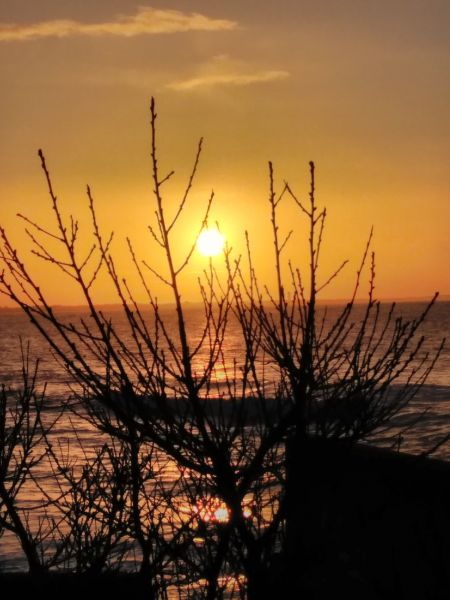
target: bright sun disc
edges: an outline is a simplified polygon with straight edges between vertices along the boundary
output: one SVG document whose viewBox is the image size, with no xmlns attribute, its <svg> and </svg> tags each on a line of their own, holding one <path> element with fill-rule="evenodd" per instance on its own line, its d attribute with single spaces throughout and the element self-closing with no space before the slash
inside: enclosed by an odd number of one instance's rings
<svg viewBox="0 0 450 600">
<path fill-rule="evenodd" d="M 206 229 L 201 232 L 198 238 L 197 243 L 197 247 L 200 253 L 204 256 L 215 256 L 221 253 L 224 247 L 225 243 L 225 239 L 218 229 Z"/>
</svg>

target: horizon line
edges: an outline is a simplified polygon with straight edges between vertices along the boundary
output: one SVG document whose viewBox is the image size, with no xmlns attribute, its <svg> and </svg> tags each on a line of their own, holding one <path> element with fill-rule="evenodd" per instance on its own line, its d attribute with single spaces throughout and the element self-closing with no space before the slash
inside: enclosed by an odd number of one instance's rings
<svg viewBox="0 0 450 600">
<path fill-rule="evenodd" d="M 410 296 L 400 297 L 386 296 L 384 297 L 376 298 L 374 302 L 387 303 L 394 303 L 430 302 L 433 296 Z M 329 299 L 317 299 L 316 302 L 321 305 L 329 303 L 332 304 L 348 304 L 351 299 L 341 298 L 331 298 Z M 57 308 L 74 309 L 84 309 L 89 308 L 87 304 L 56 304 L 48 305 L 53 309 Z M 107 307 L 108 308 L 122 308 L 123 304 L 115 302 L 104 302 L 96 305 L 97 308 Z M 446 302 L 450 301 L 450 293 L 446 294 L 439 294 L 436 301 Z M 0 311 L 7 310 L 21 310 L 21 306 L 10 306 L 0 305 Z M 198 300 L 187 300 L 182 303 L 188 305 L 194 305 L 203 306 L 203 302 Z M 168 301 L 159 303 L 158 304 L 159 307 L 166 307 L 175 306 L 174 302 Z M 356 298 L 353 304 L 366 304 L 367 298 Z M 137 303 L 139 307 L 150 307 L 150 303 L 141 302 Z"/>
</svg>

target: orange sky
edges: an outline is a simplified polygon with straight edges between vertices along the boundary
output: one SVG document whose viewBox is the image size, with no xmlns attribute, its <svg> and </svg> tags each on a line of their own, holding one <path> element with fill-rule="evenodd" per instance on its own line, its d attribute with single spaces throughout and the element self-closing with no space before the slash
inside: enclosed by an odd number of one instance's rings
<svg viewBox="0 0 450 600">
<path fill-rule="evenodd" d="M 191 165 L 198 137 L 205 136 L 204 151 L 190 207 L 176 235 L 181 251 L 194 240 L 201 206 L 213 187 L 217 196 L 213 213 L 237 254 L 243 249 L 243 230 L 249 229 L 259 274 L 270 284 L 273 276 L 269 226 L 267 160 L 274 161 L 279 188 L 285 178 L 302 198 L 308 192 L 308 160 L 317 162 L 317 201 L 328 208 L 329 219 L 322 265 L 324 279 L 346 257 L 351 261 L 347 270 L 325 293 L 328 298 L 346 298 L 369 230 L 374 225 L 377 257 L 377 294 L 379 298 L 431 296 L 435 289 L 450 295 L 449 110 L 449 2 L 437 0 L 324 1 L 282 0 L 137 2 L 126 0 L 97 0 L 93 3 L 64 0 L 0 0 L 0 124 L 0 220 L 26 258 L 28 246 L 15 215 L 19 211 L 47 225 L 52 216 L 36 152 L 41 146 L 45 151 L 63 209 L 83 217 L 86 213 L 85 184 L 91 184 L 103 226 L 116 231 L 115 253 L 123 270 L 128 273 L 124 237 L 132 236 L 141 255 L 158 267 L 160 259 L 145 228 L 153 213 L 149 153 L 149 98 L 155 95 L 159 114 L 160 156 L 163 170 L 177 172 L 167 200 L 174 207 Z M 80 299 L 75 289 L 57 275 L 29 259 L 52 303 L 77 304 Z M 288 201 L 282 213 L 283 226 L 296 229 L 289 253 L 301 266 L 305 261 L 304 220 Z M 206 260 L 196 255 L 185 277 L 184 298 L 197 299 L 196 280 Z M 106 284 L 99 282 L 97 297 L 100 302 L 115 301 Z M 162 301 L 169 298 L 156 280 L 153 288 Z"/>
</svg>

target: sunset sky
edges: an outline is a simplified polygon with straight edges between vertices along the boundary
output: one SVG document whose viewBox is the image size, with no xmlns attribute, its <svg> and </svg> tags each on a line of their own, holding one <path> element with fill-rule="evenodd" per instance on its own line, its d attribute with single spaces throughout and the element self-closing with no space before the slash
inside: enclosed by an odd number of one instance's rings
<svg viewBox="0 0 450 600">
<path fill-rule="evenodd" d="M 202 207 L 212 187 L 216 195 L 212 219 L 217 221 L 237 255 L 244 250 L 244 229 L 249 230 L 260 279 L 272 283 L 272 248 L 269 233 L 267 160 L 274 162 L 278 190 L 286 179 L 300 197 L 307 198 L 309 159 L 316 162 L 318 203 L 327 206 L 329 217 L 322 264 L 324 280 L 345 257 L 351 260 L 346 272 L 327 289 L 325 298 L 345 298 L 350 292 L 352 279 L 372 224 L 377 258 L 377 295 L 381 298 L 428 297 L 437 290 L 450 295 L 449 107 L 450 7 L 448 0 L 211 0 L 135 1 L 125 0 L 0 0 L 0 220 L 27 261 L 29 247 L 15 214 L 20 211 L 48 226 L 52 215 L 36 150 L 43 148 L 64 213 L 78 214 L 87 230 L 85 185 L 91 184 L 103 228 L 116 230 L 114 251 L 121 269 L 127 271 L 125 236 L 133 237 L 139 254 L 158 268 L 161 259 L 146 229 L 154 214 L 149 153 L 149 102 L 152 94 L 157 101 L 160 162 L 163 171 L 177 171 L 168 189 L 168 211 L 174 210 L 190 169 L 199 137 L 204 136 L 204 151 L 189 208 L 176 234 L 180 254 L 195 238 Z M 75 289 L 31 257 L 29 262 L 53 303 L 78 304 L 80 299 Z M 282 213 L 282 226 L 295 228 L 288 254 L 303 267 L 306 259 L 305 221 L 292 202 L 287 201 Z M 207 259 L 196 253 L 186 275 L 184 298 L 196 300 L 196 279 Z M 96 294 L 101 303 L 115 300 L 102 280 Z M 162 300 L 167 299 L 159 281 L 154 288 Z"/>
</svg>

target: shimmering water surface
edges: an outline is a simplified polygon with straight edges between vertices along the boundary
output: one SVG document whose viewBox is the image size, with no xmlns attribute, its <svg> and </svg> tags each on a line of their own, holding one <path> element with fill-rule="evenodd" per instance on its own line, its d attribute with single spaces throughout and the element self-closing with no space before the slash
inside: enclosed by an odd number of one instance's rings
<svg viewBox="0 0 450 600">
<path fill-rule="evenodd" d="M 403 436 L 401 450 L 416 453 L 420 453 L 434 445 L 450 432 L 450 302 L 437 302 L 421 328 L 420 334 L 425 336 L 424 351 L 435 352 L 444 337 L 449 340 L 426 383 L 402 415 L 396 417 L 391 428 L 378 434 L 373 443 L 391 445 L 398 429 L 411 422 L 411 416 L 416 423 Z M 5 386 L 19 386 L 21 378 L 20 339 L 29 345 L 31 359 L 39 358 L 39 385 L 47 384 L 47 395 L 56 406 L 70 393 L 68 377 L 64 369 L 52 355 L 46 343 L 20 310 L 0 310 L 0 380 Z M 57 425 L 56 435 L 63 441 L 73 437 L 73 426 L 77 431 L 78 442 L 71 447 L 71 452 L 79 452 L 81 459 L 83 451 L 90 451 L 98 445 L 98 433 L 82 419 L 72 423 L 65 416 Z M 239 324 L 231 320 L 226 334 L 224 347 L 225 367 L 230 373 L 237 372 L 235 364 L 239 362 L 243 346 Z M 21 568 L 20 552 L 9 536 L 0 539 L 0 567 L 2 562 L 9 568 Z M 201 334 L 201 325 L 204 314 L 202 309 L 190 308 L 187 312 L 188 327 L 193 345 Z M 398 304 L 398 313 L 407 319 L 415 318 L 425 308 L 425 303 L 410 302 Z M 111 312 L 117 331 L 122 331 L 125 339 L 127 334 L 123 317 L 119 311 Z M 81 314 L 80 310 L 65 308 L 60 313 L 69 322 L 78 322 Z M 434 455 L 445 460 L 450 460 L 450 444 L 443 444 Z M 175 327 L 175 312 L 167 307 L 167 323 Z M 337 314 L 341 307 L 334 305 L 328 309 L 330 318 Z M 26 501 L 31 505 L 40 499 L 32 493 Z M 200 353 L 196 359 L 199 365 L 207 358 Z M 268 378 L 274 377 L 269 365 L 266 372 Z M 354 312 L 357 318 L 359 308 Z"/>
</svg>

